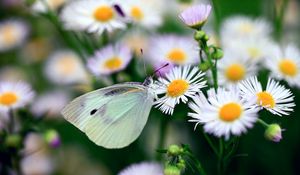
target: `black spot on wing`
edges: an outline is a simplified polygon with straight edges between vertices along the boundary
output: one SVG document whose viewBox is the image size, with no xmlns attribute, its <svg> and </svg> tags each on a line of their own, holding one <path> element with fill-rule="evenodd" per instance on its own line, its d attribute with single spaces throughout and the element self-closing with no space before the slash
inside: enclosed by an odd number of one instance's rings
<svg viewBox="0 0 300 175">
<path fill-rule="evenodd" d="M 90 115 L 94 115 L 97 111 L 98 113 L 98 115 L 103 116 L 105 114 L 107 106 L 105 103 L 103 106 L 102 106 L 98 109 L 94 109 L 90 111 Z"/>
<path fill-rule="evenodd" d="M 94 115 L 98 110 L 97 109 L 93 109 L 90 113 L 90 115 Z"/>
</svg>

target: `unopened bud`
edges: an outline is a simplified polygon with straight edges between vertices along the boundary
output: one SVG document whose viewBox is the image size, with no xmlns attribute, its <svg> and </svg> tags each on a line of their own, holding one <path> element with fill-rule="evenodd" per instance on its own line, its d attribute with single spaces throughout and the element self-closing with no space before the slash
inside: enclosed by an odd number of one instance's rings
<svg viewBox="0 0 300 175">
<path fill-rule="evenodd" d="M 200 41 L 204 39 L 206 35 L 206 33 L 202 30 L 198 31 L 196 31 L 194 35 L 194 39 L 198 41 Z"/>
<path fill-rule="evenodd" d="M 206 62 L 200 63 L 199 68 L 200 70 L 205 72 L 206 71 L 210 69 L 210 67 L 211 67 L 209 62 L 207 60 Z"/>
<path fill-rule="evenodd" d="M 184 170 L 186 167 L 186 163 L 184 159 L 180 158 L 179 159 L 179 160 L 177 164 L 177 167 L 182 170 Z"/>
<path fill-rule="evenodd" d="M 181 154 L 182 152 L 182 148 L 177 145 L 170 145 L 167 152 L 168 152 L 168 155 L 175 156 L 177 156 Z"/>
<path fill-rule="evenodd" d="M 171 165 L 167 165 L 164 170 L 164 175 L 180 175 L 181 173 L 180 169 L 176 166 Z"/>
<path fill-rule="evenodd" d="M 276 142 L 279 142 L 282 138 L 282 131 L 281 127 L 277 124 L 270 124 L 266 130 L 265 133 L 265 137 L 269 140 Z"/>
<path fill-rule="evenodd" d="M 224 55 L 224 53 L 222 49 L 217 48 L 213 54 L 212 57 L 213 55 L 213 59 L 217 59 L 217 60 L 222 58 Z"/>
<path fill-rule="evenodd" d="M 52 129 L 47 131 L 46 131 L 44 135 L 44 137 L 46 141 L 51 147 L 56 148 L 60 146 L 61 142 L 60 137 L 57 131 Z"/>
</svg>

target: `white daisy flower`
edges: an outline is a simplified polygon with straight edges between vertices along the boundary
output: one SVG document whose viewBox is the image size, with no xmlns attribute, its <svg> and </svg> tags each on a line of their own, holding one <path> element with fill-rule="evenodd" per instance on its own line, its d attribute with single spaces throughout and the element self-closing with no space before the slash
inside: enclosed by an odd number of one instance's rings
<svg viewBox="0 0 300 175">
<path fill-rule="evenodd" d="M 36 12 L 43 13 L 48 11 L 48 8 L 52 10 L 55 10 L 59 8 L 68 1 L 70 0 L 38 0 L 36 1 L 32 4 L 31 9 Z"/>
<path fill-rule="evenodd" d="M 25 40 L 28 34 L 29 29 L 25 22 L 20 20 L 14 19 L 12 20 L 8 20 L 0 22 L 0 52 L 6 51 L 12 49 L 21 45 Z"/>
<path fill-rule="evenodd" d="M 239 83 L 239 87 L 241 91 L 241 95 L 244 99 L 249 101 L 250 102 L 254 103 L 254 105 L 259 107 L 264 108 L 274 114 L 281 116 L 282 114 L 285 115 L 289 115 L 290 112 L 294 110 L 291 108 L 295 106 L 294 101 L 294 97 L 290 90 L 281 85 L 277 82 L 271 79 L 269 79 L 267 85 L 266 90 L 262 90 L 262 85 L 258 82 L 257 77 L 250 77 L 250 78 Z"/>
<path fill-rule="evenodd" d="M 224 41 L 225 43 L 222 44 L 226 49 L 235 50 L 233 51 L 244 55 L 250 61 L 255 63 L 259 63 L 270 57 L 272 52 L 273 52 L 275 45 L 271 40 L 265 37 L 261 37 L 263 38 L 245 38 L 241 39 L 241 38 Z"/>
<path fill-rule="evenodd" d="M 246 78 L 256 74 L 257 69 L 257 65 L 249 60 L 246 56 L 241 53 L 227 49 L 228 50 L 224 50 L 224 57 L 219 61 L 217 65 L 218 75 L 218 83 L 221 85 L 228 85 L 235 84 L 240 81 L 246 79 Z"/>
<path fill-rule="evenodd" d="M 279 80 L 283 80 L 287 81 L 290 86 L 293 86 L 300 87 L 300 52 L 298 48 L 297 48 L 293 45 L 288 45 L 285 49 L 281 50 L 278 46 L 274 50 L 272 58 L 267 59 L 265 65 L 267 68 L 271 70 L 271 76 Z"/>
<path fill-rule="evenodd" d="M 130 50 L 127 46 L 119 44 L 115 45 L 110 45 L 105 47 L 100 50 L 95 52 L 94 56 L 88 60 L 88 64 L 87 65 L 91 72 L 97 76 L 100 75 L 106 75 L 121 71 L 121 70 L 125 69 L 127 65 L 128 65 L 132 58 L 132 54 Z"/>
<path fill-rule="evenodd" d="M 117 174 L 120 175 L 163 175 L 163 169 L 161 165 L 157 163 L 149 162 L 144 162 L 140 163 L 131 165 L 123 170 L 119 173 Z"/>
<path fill-rule="evenodd" d="M 165 76 L 165 78 L 160 77 L 156 83 L 156 93 L 165 95 L 159 99 L 155 102 L 157 107 L 164 113 L 172 115 L 175 105 L 181 102 L 185 103 L 188 101 L 188 97 L 192 98 L 197 92 L 200 92 L 201 88 L 206 87 L 206 81 L 203 81 L 204 73 L 200 72 L 198 68 L 189 66 L 185 66 L 181 67 L 175 67 L 169 72 Z"/>
<path fill-rule="evenodd" d="M 197 43 L 192 39 L 188 37 L 182 37 L 174 35 L 161 35 L 163 36 L 159 36 L 152 38 L 149 44 L 151 46 L 147 51 L 146 56 L 150 63 L 156 68 L 158 68 L 167 63 L 171 65 L 183 65 L 198 64 L 199 62 L 199 49 Z"/>
<path fill-rule="evenodd" d="M 163 16 L 162 17 L 163 8 L 163 4 L 161 1 L 157 0 L 128 0 L 122 4 L 122 6 L 126 16 L 130 18 L 131 21 L 147 28 L 151 28 L 156 27 L 162 24 Z"/>
<path fill-rule="evenodd" d="M 216 93 L 214 89 L 210 89 L 207 93 L 208 93 L 208 99 L 202 94 L 199 95 L 193 98 L 194 102 L 189 103 L 189 107 L 196 113 L 188 113 L 188 116 L 194 118 L 188 121 L 193 122 L 197 123 L 195 127 L 199 124 L 203 124 L 205 132 L 212 134 L 218 137 L 223 137 L 224 135 L 225 139 L 229 139 L 230 135 L 234 135 L 239 136 L 243 133 L 246 133 L 247 129 L 252 127 L 255 122 L 256 122 L 258 109 L 251 106 L 252 104 L 245 101 L 240 98 L 239 89 L 232 85 L 229 89 L 219 88 Z"/>
<path fill-rule="evenodd" d="M 86 83 L 88 80 L 88 76 L 85 70 L 81 60 L 79 56 L 73 52 L 71 51 L 64 50 L 60 51 L 57 51 L 52 54 L 49 59 L 46 63 L 45 68 L 45 73 L 48 78 L 53 82 L 57 84 L 65 84 L 82 83 Z"/>
<path fill-rule="evenodd" d="M 64 106 L 70 101 L 70 97 L 67 93 L 62 91 L 56 90 L 57 91 L 53 91 L 47 92 L 37 97 L 31 106 L 31 111 L 35 116 L 39 116 L 46 115 L 50 117 L 60 116 L 61 111 Z"/>
<path fill-rule="evenodd" d="M 268 36 L 271 32 L 271 27 L 269 23 L 266 20 L 262 19 L 253 19 L 249 17 L 243 16 L 235 16 L 225 20 L 221 28 L 222 28 L 221 33 L 221 38 L 222 38 L 224 42 L 231 40 L 234 38 L 242 38 L 253 37 L 257 38 L 264 37 Z"/>
<path fill-rule="evenodd" d="M 179 16 L 179 17 L 187 26 L 198 29 L 199 28 L 201 28 L 207 20 L 207 19 L 210 14 L 212 8 L 211 5 L 206 5 L 200 4 L 198 5 L 194 5 L 184 10 Z"/>
<path fill-rule="evenodd" d="M 15 109 L 20 108 L 26 105 L 31 102 L 35 94 L 28 83 L 24 82 L 0 82 L 0 111 L 7 112 L 8 112 L 9 109 Z"/>
<path fill-rule="evenodd" d="M 101 34 L 105 30 L 111 32 L 115 29 L 125 28 L 125 24 L 119 15 L 114 6 L 116 1 L 104 0 L 79 0 L 70 3 L 66 5 L 62 12 L 61 18 L 64 23 L 67 29 L 76 30 L 82 31 L 85 30 L 91 33 L 96 33 Z"/>
</svg>

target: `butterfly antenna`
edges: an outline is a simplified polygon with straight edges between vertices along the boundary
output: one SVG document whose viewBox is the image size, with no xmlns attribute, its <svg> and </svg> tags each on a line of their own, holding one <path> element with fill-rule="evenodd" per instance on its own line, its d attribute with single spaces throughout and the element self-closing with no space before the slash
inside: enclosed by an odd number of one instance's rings
<svg viewBox="0 0 300 175">
<path fill-rule="evenodd" d="M 166 63 L 166 64 L 155 70 L 151 77 L 152 77 L 158 72 L 160 75 L 161 76 L 160 70 L 170 65 L 168 64 L 170 63 Z"/>
<path fill-rule="evenodd" d="M 146 67 L 145 59 L 143 59 L 143 66 L 145 75 L 148 76 L 147 74 Z M 142 48 L 140 48 L 140 51 L 141 55 L 144 55 L 144 52 Z"/>
</svg>

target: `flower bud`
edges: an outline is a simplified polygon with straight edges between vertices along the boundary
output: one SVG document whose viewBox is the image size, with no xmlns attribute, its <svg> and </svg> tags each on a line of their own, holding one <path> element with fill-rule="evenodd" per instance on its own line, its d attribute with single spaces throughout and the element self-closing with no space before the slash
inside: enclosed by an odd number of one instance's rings
<svg viewBox="0 0 300 175">
<path fill-rule="evenodd" d="M 177 156 L 181 154 L 182 152 L 182 148 L 181 148 L 177 145 L 170 145 L 167 151 L 168 155 L 175 156 Z"/>
<path fill-rule="evenodd" d="M 186 163 L 184 159 L 180 157 L 178 163 L 177 162 L 177 167 L 182 170 L 184 170 L 186 167 Z"/>
<path fill-rule="evenodd" d="M 202 30 L 198 31 L 196 31 L 194 35 L 194 39 L 198 41 L 202 40 L 206 35 L 206 33 Z"/>
<path fill-rule="evenodd" d="M 207 61 L 204 62 L 199 65 L 199 68 L 200 70 L 205 72 L 206 71 L 210 69 L 210 67 L 211 67 L 209 62 Z"/>
<path fill-rule="evenodd" d="M 224 53 L 222 49 L 218 48 L 216 48 L 216 49 L 212 56 L 213 56 L 213 59 L 217 59 L 217 60 L 222 58 L 224 55 Z"/>
<path fill-rule="evenodd" d="M 203 40 L 207 42 L 209 40 L 209 36 L 207 35 L 206 34 L 203 38 Z"/>
<path fill-rule="evenodd" d="M 164 175 L 180 175 L 181 174 L 181 170 L 176 166 L 171 165 L 167 165 L 164 170 Z"/>
<path fill-rule="evenodd" d="M 13 135 L 8 135 L 5 140 L 5 145 L 9 147 L 15 147 L 15 148 L 20 146 L 22 141 L 22 139 L 20 135 L 16 134 L 11 134 Z"/>
<path fill-rule="evenodd" d="M 277 124 L 270 124 L 266 130 L 265 132 L 265 136 L 268 140 L 276 142 L 279 142 L 282 138 L 282 131 L 281 127 Z"/>
<path fill-rule="evenodd" d="M 47 131 L 44 134 L 44 138 L 49 145 L 54 148 L 56 148 L 60 146 L 61 142 L 60 137 L 57 131 L 52 129 Z"/>
</svg>

